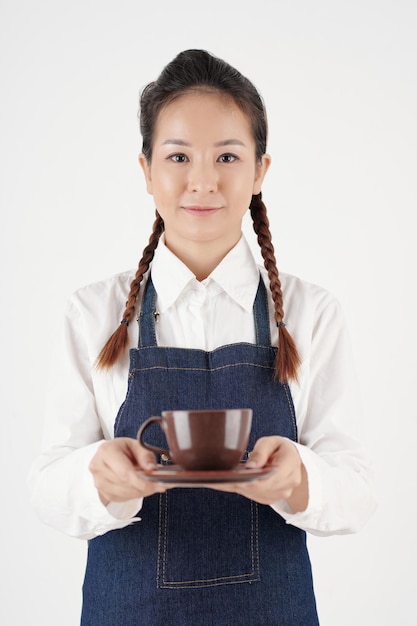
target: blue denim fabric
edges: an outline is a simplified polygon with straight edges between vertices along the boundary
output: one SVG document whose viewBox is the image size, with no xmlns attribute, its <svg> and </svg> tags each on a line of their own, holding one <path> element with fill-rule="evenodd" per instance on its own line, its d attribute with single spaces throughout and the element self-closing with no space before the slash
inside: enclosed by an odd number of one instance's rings
<svg viewBox="0 0 417 626">
<path fill-rule="evenodd" d="M 177 626 L 318 626 L 310 565 L 304 532 L 288 524 L 268 506 L 260 505 L 239 495 L 198 488 L 178 488 L 145 499 L 140 514 L 142 521 L 126 528 L 109 532 L 89 542 L 88 560 L 83 590 L 82 626 L 164 626 L 170 621 Z M 267 293 L 261 279 L 254 305 L 256 345 L 243 343 L 227 345 L 211 352 L 157 346 L 155 334 L 156 293 L 149 279 L 141 309 L 139 347 L 132 350 L 127 396 L 119 411 L 115 424 L 115 436 L 135 437 L 142 421 L 167 409 L 206 409 L 248 407 L 253 408 L 253 423 L 248 449 L 252 449 L 258 437 L 277 434 L 296 440 L 297 432 L 294 408 L 289 388 L 273 379 L 276 349 L 270 345 Z M 166 443 L 161 430 L 156 426 L 146 434 L 149 442 L 165 448 Z"/>
</svg>

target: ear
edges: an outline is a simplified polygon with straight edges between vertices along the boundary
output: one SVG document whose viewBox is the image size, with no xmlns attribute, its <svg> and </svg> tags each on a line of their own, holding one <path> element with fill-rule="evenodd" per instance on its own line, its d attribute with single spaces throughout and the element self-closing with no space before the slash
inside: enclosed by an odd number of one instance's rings
<svg viewBox="0 0 417 626">
<path fill-rule="evenodd" d="M 145 177 L 147 192 L 151 195 L 153 194 L 151 176 L 151 168 L 150 164 L 143 153 L 141 153 L 138 157 L 138 161 L 143 171 Z"/>
<path fill-rule="evenodd" d="M 253 195 L 258 195 L 261 191 L 264 178 L 269 168 L 271 162 L 271 158 L 269 154 L 264 154 L 261 159 L 261 161 L 256 164 L 256 169 L 253 190 Z"/>
</svg>

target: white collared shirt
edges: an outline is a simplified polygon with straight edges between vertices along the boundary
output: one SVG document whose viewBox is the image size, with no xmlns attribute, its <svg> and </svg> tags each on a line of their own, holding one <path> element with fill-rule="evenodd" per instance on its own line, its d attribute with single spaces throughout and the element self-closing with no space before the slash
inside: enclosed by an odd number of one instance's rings
<svg viewBox="0 0 417 626">
<path fill-rule="evenodd" d="M 128 353 L 109 371 L 98 370 L 95 366 L 97 356 L 105 342 L 120 322 L 134 270 L 80 289 L 68 301 L 63 336 L 56 342 L 47 397 L 43 450 L 33 464 L 29 479 L 33 504 L 43 522 L 73 536 L 90 538 L 141 520 L 136 516 L 142 505 L 141 499 L 103 506 L 99 498 L 88 465 L 104 439 L 112 438 L 115 418 L 126 394 L 129 363 Z M 307 471 L 309 486 L 309 504 L 304 512 L 293 514 L 285 501 L 276 502 L 272 508 L 290 523 L 318 535 L 355 532 L 367 521 L 375 507 L 372 469 L 360 442 L 361 408 L 348 335 L 343 315 L 336 299 L 324 289 L 289 275 L 280 274 L 284 299 L 285 322 L 296 343 L 302 362 L 299 373 L 299 382 L 290 384 L 296 412 L 298 435 L 297 447 Z M 165 247 L 163 237 L 156 250 L 151 269 L 157 296 L 158 321 L 156 328 L 158 345 L 210 351 L 226 344 L 242 342 L 255 343 L 253 305 L 261 271 L 266 287 L 269 283 L 265 269 L 257 266 L 244 236 L 206 280 L 199 282 L 188 268 Z M 270 322 L 272 345 L 277 344 L 277 330 L 273 316 L 273 304 L 270 298 Z M 138 329 L 136 324 L 129 324 L 129 347 L 137 347 Z"/>
</svg>

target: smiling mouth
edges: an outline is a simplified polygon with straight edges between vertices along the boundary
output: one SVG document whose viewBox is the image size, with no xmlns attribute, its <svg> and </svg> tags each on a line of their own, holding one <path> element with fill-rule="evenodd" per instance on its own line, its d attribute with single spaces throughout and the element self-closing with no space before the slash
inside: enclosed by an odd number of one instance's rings
<svg viewBox="0 0 417 626">
<path fill-rule="evenodd" d="M 211 215 L 215 213 L 220 210 L 221 207 L 199 206 L 184 206 L 183 209 L 188 213 L 193 215 L 202 216 L 200 217 Z"/>
</svg>

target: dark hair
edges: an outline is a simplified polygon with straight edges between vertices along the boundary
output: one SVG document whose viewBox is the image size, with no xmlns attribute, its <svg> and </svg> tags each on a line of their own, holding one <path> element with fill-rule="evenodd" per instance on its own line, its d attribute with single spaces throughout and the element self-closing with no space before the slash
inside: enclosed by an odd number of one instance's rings
<svg viewBox="0 0 417 626">
<path fill-rule="evenodd" d="M 179 96 L 189 91 L 210 91 L 219 92 L 230 97 L 250 119 L 256 146 L 256 156 L 258 160 L 266 153 L 267 135 L 268 130 L 266 112 L 262 99 L 252 83 L 234 68 L 224 61 L 211 55 L 203 50 L 188 50 L 177 55 L 175 59 L 164 68 L 157 81 L 149 83 L 142 92 L 140 100 L 140 107 L 138 115 L 140 119 L 140 128 L 143 140 L 142 151 L 148 161 L 152 158 L 152 144 L 155 127 L 160 111 Z"/>
<path fill-rule="evenodd" d="M 256 157 L 259 161 L 266 151 L 268 129 L 266 111 L 261 97 L 253 84 L 237 70 L 224 61 L 203 50 L 188 50 L 178 54 L 163 70 L 157 80 L 148 84 L 142 91 L 139 110 L 140 128 L 143 140 L 142 152 L 150 163 L 152 156 L 152 145 L 156 124 L 161 110 L 180 96 L 191 91 L 206 91 L 217 92 L 230 98 L 247 115 L 250 122 L 256 146 Z M 254 228 L 268 274 L 274 304 L 275 318 L 279 333 L 279 346 L 275 367 L 276 377 L 282 382 L 297 378 L 297 371 L 300 361 L 296 347 L 283 322 L 284 313 L 282 292 L 271 237 L 266 209 L 260 194 L 252 197 L 249 209 L 252 217 Z M 145 248 L 129 293 L 120 325 L 105 344 L 98 357 L 98 366 L 102 368 L 111 367 L 126 348 L 128 339 L 128 325 L 134 319 L 136 303 L 143 277 L 147 271 L 151 262 L 160 237 L 164 230 L 164 222 L 156 210 L 156 217 L 148 244 Z"/>
</svg>

